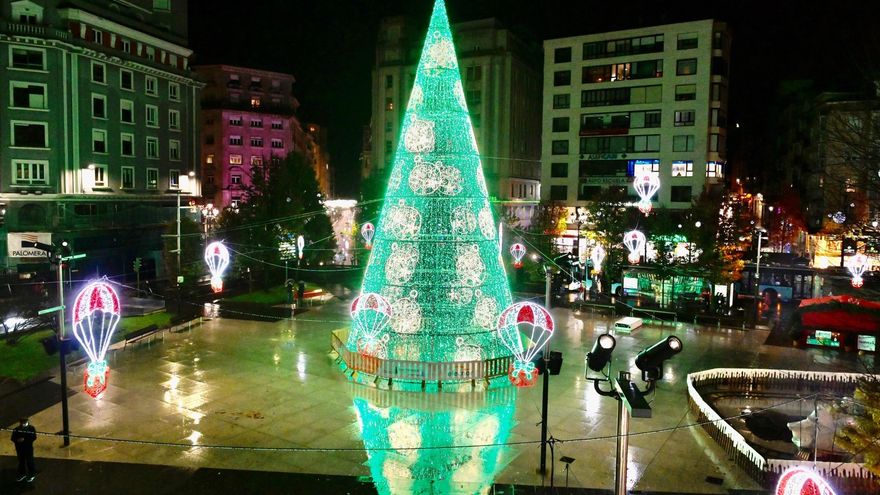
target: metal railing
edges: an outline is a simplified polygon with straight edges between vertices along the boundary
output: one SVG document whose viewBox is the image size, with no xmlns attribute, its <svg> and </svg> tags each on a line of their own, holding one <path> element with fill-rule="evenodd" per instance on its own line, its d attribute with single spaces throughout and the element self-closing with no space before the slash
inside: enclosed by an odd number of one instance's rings
<svg viewBox="0 0 880 495">
<path fill-rule="evenodd" d="M 0 31 L 8 34 L 22 36 L 31 36 L 44 38 L 48 37 L 63 40 L 70 40 L 70 32 L 60 30 L 50 26 L 5 21 L 0 23 Z"/>
</svg>

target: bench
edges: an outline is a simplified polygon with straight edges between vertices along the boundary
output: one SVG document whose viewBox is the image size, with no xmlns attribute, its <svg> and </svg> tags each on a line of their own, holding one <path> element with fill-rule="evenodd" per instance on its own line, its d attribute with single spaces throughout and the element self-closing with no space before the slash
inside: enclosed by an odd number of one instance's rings
<svg viewBox="0 0 880 495">
<path fill-rule="evenodd" d="M 135 343 L 148 337 L 150 337 L 157 332 L 158 326 L 154 324 L 135 331 L 126 336 L 124 347 L 131 343 Z"/>
</svg>

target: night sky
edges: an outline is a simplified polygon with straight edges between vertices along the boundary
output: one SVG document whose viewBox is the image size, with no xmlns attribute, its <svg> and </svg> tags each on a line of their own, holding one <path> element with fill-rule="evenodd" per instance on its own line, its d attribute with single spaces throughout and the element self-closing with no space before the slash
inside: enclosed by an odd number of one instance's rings
<svg viewBox="0 0 880 495">
<path fill-rule="evenodd" d="M 848 89 L 863 83 L 867 72 L 880 66 L 877 16 L 870 11 L 871 1 L 702 1 L 601 1 L 446 0 L 451 23 L 496 16 L 505 26 L 529 34 L 538 40 L 709 18 L 725 21 L 731 26 L 733 38 L 730 86 L 729 123 L 741 123 L 741 139 L 731 136 L 731 147 L 759 146 L 767 140 L 767 112 L 780 81 L 787 79 L 814 79 L 822 89 Z M 196 0 L 190 2 L 190 45 L 196 52 L 195 64 L 224 63 L 294 74 L 296 78 L 295 93 L 301 104 L 299 115 L 302 122 L 314 122 L 327 126 L 338 195 L 352 197 L 356 194 L 362 126 L 369 123 L 371 72 L 379 19 L 389 15 L 410 14 L 426 24 L 434 0 L 262 0 L 247 2 Z M 747 150 L 731 149 L 731 157 L 755 155 Z"/>
</svg>

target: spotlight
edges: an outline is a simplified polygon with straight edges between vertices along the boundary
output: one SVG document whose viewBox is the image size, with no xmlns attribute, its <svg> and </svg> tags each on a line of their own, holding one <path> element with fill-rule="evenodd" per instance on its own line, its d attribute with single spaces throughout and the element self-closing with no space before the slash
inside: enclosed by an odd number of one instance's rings
<svg viewBox="0 0 880 495">
<path fill-rule="evenodd" d="M 674 336 L 670 336 L 638 354 L 635 361 L 636 366 L 642 371 L 643 381 L 654 381 L 662 378 L 662 369 L 663 362 L 681 351 L 683 347 L 681 340 Z"/>
<path fill-rule="evenodd" d="M 616 345 L 616 340 L 609 334 L 605 333 L 600 335 L 595 342 L 593 348 L 586 356 L 587 367 L 596 372 L 603 370 L 610 360 L 612 352 Z"/>
</svg>

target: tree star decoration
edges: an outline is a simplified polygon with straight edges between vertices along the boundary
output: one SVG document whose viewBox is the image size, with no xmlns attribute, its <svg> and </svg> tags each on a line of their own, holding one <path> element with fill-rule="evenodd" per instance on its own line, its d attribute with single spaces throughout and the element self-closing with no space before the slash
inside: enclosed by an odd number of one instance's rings
<svg viewBox="0 0 880 495">
<path fill-rule="evenodd" d="M 229 251 L 221 241 L 214 241 L 207 246 L 205 251 L 204 258 L 209 270 L 211 276 L 210 280 L 211 288 L 217 294 L 223 290 L 223 283 L 222 276 L 228 267 L 230 260 Z"/>
<path fill-rule="evenodd" d="M 450 221 L 453 234 L 458 235 L 467 235 L 472 233 L 477 227 L 477 219 L 475 213 L 474 215 L 472 205 L 469 203 L 465 205 L 455 207 L 452 212 Z"/>
<path fill-rule="evenodd" d="M 848 270 L 852 276 L 851 283 L 853 287 L 858 288 L 862 287 L 864 282 L 863 280 L 863 276 L 869 265 L 869 260 L 866 255 L 859 253 L 850 257 L 846 264 Z"/>
<path fill-rule="evenodd" d="M 385 275 L 388 282 L 395 285 L 400 285 L 409 281 L 412 277 L 419 259 L 419 252 L 416 245 L 407 243 L 394 243 L 392 246 L 392 252 L 385 267 Z"/>
<path fill-rule="evenodd" d="M 89 358 L 89 363 L 84 374 L 84 391 L 94 399 L 100 399 L 106 390 L 109 373 L 109 368 L 105 359 L 106 352 L 112 340 L 112 335 L 121 317 L 121 307 L 116 291 L 106 282 L 101 280 L 91 282 L 80 291 L 74 301 L 72 314 L 73 332 L 75 337 Z"/>
<path fill-rule="evenodd" d="M 533 362 L 534 358 L 548 343 L 554 331 L 554 322 L 548 311 L 539 305 L 529 302 L 520 302 L 510 306 L 501 313 L 497 325 L 497 334 L 502 343 L 513 353 L 515 359 L 511 366 L 509 377 L 510 381 L 518 386 L 528 386 L 534 384 L 537 372 Z M 523 344 L 524 335 L 527 343 Z"/>
<path fill-rule="evenodd" d="M 646 172 L 635 177 L 633 185 L 636 192 L 640 198 L 638 205 L 639 210 L 647 216 L 652 208 L 651 199 L 661 187 L 659 175 L 650 172 Z"/>
<path fill-rule="evenodd" d="M 794 467 L 783 472 L 779 479 L 775 492 L 776 495 L 835 495 L 835 493 L 829 484 L 817 473 L 811 470 L 800 467 Z"/>
<path fill-rule="evenodd" d="M 631 230 L 633 231 L 626 232 L 623 237 L 623 242 L 629 252 L 628 259 L 632 264 L 638 264 L 642 253 L 644 250 L 646 239 L 645 235 L 641 232 L 637 230 Z"/>
<path fill-rule="evenodd" d="M 435 141 L 434 122 L 429 120 L 423 120 L 413 116 L 408 125 L 404 139 L 404 144 L 407 151 L 414 153 L 424 153 L 434 151 L 435 145 Z"/>
<path fill-rule="evenodd" d="M 481 232 L 487 240 L 494 240 L 496 235 L 495 227 L 491 210 L 488 205 L 479 212 L 478 221 Z"/>
<path fill-rule="evenodd" d="M 514 268 L 520 269 L 523 265 L 522 260 L 525 255 L 527 251 L 525 246 L 520 243 L 516 243 L 510 246 L 510 251 L 511 255 L 514 259 Z"/>
<path fill-rule="evenodd" d="M 605 259 L 606 255 L 606 251 L 601 244 L 597 244 L 592 250 L 590 256 L 591 261 L 593 265 L 593 272 L 597 274 L 601 272 L 603 263 Z"/>
<path fill-rule="evenodd" d="M 463 285 L 471 287 L 479 286 L 483 281 L 485 269 L 485 265 L 480 255 L 480 251 L 477 244 L 465 244 L 457 247 L 456 267 L 456 271 L 458 279 Z"/>
<path fill-rule="evenodd" d="M 390 207 L 384 227 L 389 236 L 401 240 L 413 239 L 418 236 L 422 223 L 422 219 L 420 213 L 415 208 L 406 205 L 405 201 L 401 199 L 398 205 Z"/>
<path fill-rule="evenodd" d="M 401 298 L 394 300 L 392 317 L 390 325 L 395 332 L 406 334 L 412 334 L 418 332 L 422 326 L 422 311 L 417 301 L 417 291 L 412 291 L 409 297 Z"/>
</svg>

